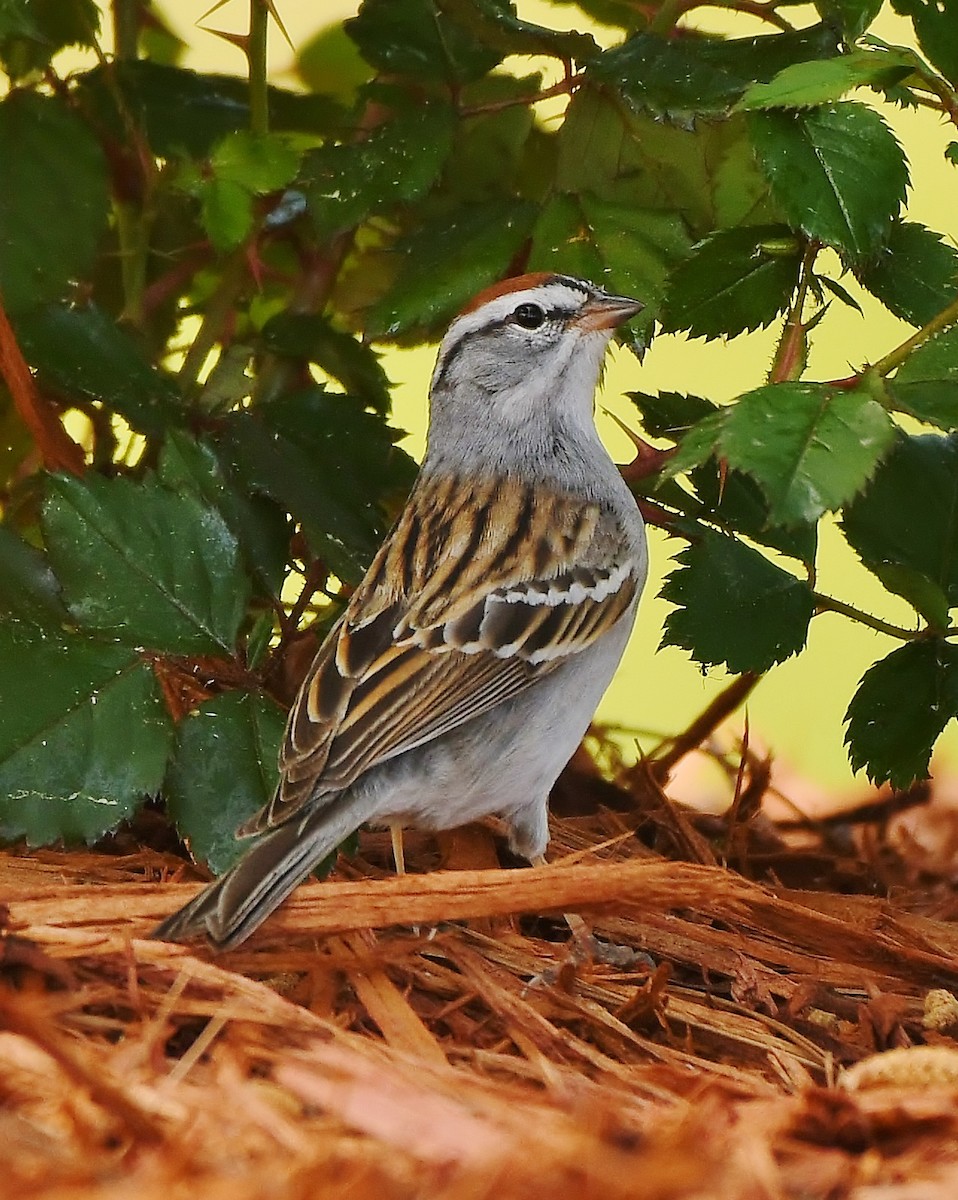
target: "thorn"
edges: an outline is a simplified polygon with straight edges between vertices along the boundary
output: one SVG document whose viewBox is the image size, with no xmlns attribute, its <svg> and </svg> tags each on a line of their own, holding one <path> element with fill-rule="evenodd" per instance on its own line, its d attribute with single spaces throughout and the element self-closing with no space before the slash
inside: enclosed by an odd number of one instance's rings
<svg viewBox="0 0 958 1200">
<path fill-rule="evenodd" d="M 724 494 L 728 471 L 728 463 L 726 458 L 723 457 L 718 460 L 719 466 L 719 477 L 718 504 L 721 504 Z"/>
<path fill-rule="evenodd" d="M 264 265 L 255 242 L 251 242 L 245 247 L 244 252 L 249 273 L 255 284 L 258 291 L 262 292 L 264 280 Z"/>
<path fill-rule="evenodd" d="M 260 0 L 265 6 L 269 14 L 274 20 L 291 51 L 295 54 L 295 47 L 290 38 L 277 9 L 274 0 Z"/>
<path fill-rule="evenodd" d="M 616 414 L 608 408 L 603 406 L 601 411 L 607 416 L 623 431 L 637 449 L 651 449 L 648 443 L 639 435 L 635 432 Z"/>
<path fill-rule="evenodd" d="M 228 0 L 216 0 L 216 2 L 205 12 L 197 19 L 197 25 L 219 9 L 225 6 L 228 2 Z"/>
<path fill-rule="evenodd" d="M 646 524 L 663 529 L 670 533 L 675 533 L 674 527 L 677 518 L 660 506 L 643 497 L 636 497 L 637 506 Z"/>
<path fill-rule="evenodd" d="M 248 52 L 249 38 L 247 34 L 237 33 L 233 33 L 204 26 L 197 26 L 206 32 L 218 37 L 239 49 L 246 55 Z"/>
<path fill-rule="evenodd" d="M 625 434 L 636 448 L 637 453 L 630 463 L 618 465 L 620 473 L 627 482 L 634 482 L 659 472 L 665 462 L 675 452 L 674 448 L 662 450 L 655 448 L 629 427 L 612 411 L 604 407 L 603 411 Z"/>
</svg>

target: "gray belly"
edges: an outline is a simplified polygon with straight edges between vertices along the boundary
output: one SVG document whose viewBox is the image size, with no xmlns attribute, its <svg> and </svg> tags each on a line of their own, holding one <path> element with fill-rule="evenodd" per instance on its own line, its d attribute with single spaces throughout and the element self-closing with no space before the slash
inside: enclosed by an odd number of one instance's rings
<svg viewBox="0 0 958 1200">
<path fill-rule="evenodd" d="M 452 828 L 494 813 L 521 824 L 533 821 L 545 822 L 545 804 L 553 783 L 578 746 L 622 656 L 634 619 L 634 607 L 604 639 L 554 670 L 523 693 L 431 743 L 416 748 L 369 771 L 352 789 L 359 806 L 367 809 L 369 821 L 395 821 L 432 829 Z"/>
</svg>

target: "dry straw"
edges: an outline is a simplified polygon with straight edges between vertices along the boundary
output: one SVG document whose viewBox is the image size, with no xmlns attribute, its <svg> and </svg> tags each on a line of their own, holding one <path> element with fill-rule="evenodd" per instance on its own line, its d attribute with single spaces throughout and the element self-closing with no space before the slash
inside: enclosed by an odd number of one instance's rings
<svg viewBox="0 0 958 1200">
<path fill-rule="evenodd" d="M 958 1076 L 954 1028 L 926 1016 L 926 1006 L 958 993 L 958 932 L 951 876 L 918 856 L 913 839 L 892 838 L 886 811 L 856 825 L 785 831 L 756 816 L 736 832 L 737 869 L 722 864 L 712 826 L 670 808 L 635 838 L 636 819 L 608 810 L 554 822 L 554 864 L 540 869 L 474 869 L 492 853 L 487 833 L 444 848 L 464 869 L 390 877 L 382 834 L 364 838 L 363 853 L 326 882 L 307 885 L 246 946 L 222 956 L 144 940 L 149 927 L 191 895 L 197 884 L 171 881 L 183 863 L 163 854 L 10 853 L 0 858 L 4 924 L 0 978 L 0 1193 L 23 1200 L 139 1200 L 426 1196 L 433 1200 L 535 1197 L 758 1200 L 952 1200 L 958 1193 Z M 415 870 L 429 865 L 435 844 L 414 836 L 409 857 Z"/>
</svg>

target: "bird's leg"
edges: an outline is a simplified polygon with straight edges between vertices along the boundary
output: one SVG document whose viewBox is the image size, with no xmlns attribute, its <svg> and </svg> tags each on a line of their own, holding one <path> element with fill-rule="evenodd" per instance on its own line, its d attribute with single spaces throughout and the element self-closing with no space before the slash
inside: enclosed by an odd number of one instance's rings
<svg viewBox="0 0 958 1200">
<path fill-rule="evenodd" d="M 589 926 L 580 915 L 573 913 L 562 913 L 572 935 L 574 947 L 574 956 L 577 961 L 590 961 L 594 958 L 595 938 Z M 547 860 L 544 854 L 533 856 L 530 860 L 533 867 L 540 868 L 547 866 Z"/>
<path fill-rule="evenodd" d="M 574 965 L 596 962 L 623 967 L 633 966 L 637 961 L 650 962 L 648 956 L 634 950 L 630 947 L 614 945 L 597 938 L 589 924 L 579 914 L 564 912 L 563 917 L 572 935 L 572 961 Z M 529 860 L 533 866 L 539 868 L 548 865 L 544 855 L 539 855 Z"/>
<path fill-rule="evenodd" d="M 398 877 L 405 875 L 405 865 L 403 841 L 403 828 L 401 824 L 397 822 L 390 822 L 390 831 L 392 848 L 396 873 Z"/>
</svg>

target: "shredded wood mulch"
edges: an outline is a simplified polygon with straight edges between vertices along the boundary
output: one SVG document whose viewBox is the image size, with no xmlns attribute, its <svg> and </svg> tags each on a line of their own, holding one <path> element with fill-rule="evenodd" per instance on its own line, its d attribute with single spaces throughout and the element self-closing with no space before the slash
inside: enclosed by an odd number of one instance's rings
<svg viewBox="0 0 958 1200">
<path fill-rule="evenodd" d="M 147 940 L 148 930 L 200 886 L 181 856 L 122 839 L 101 853 L 12 851 L 0 856 L 0 1140 L 4 1194 L 24 1200 L 371 1197 L 476 1200 L 487 1197 L 642 1197 L 646 1200 L 953 1200 L 958 1193 L 958 809 L 932 791 L 863 797 L 860 806 L 811 821 L 768 796 L 768 773 L 753 761 L 725 818 L 700 816 L 668 802 L 648 767 L 618 770 L 615 782 L 600 779 L 582 756 L 558 793 L 549 866 L 501 868 L 499 840 L 485 827 L 439 840 L 411 833 L 406 842 L 410 875 L 396 879 L 389 867 L 387 835 L 371 832 L 329 880 L 305 885 L 245 946 L 225 955 Z"/>
</svg>

